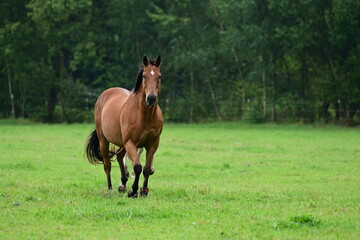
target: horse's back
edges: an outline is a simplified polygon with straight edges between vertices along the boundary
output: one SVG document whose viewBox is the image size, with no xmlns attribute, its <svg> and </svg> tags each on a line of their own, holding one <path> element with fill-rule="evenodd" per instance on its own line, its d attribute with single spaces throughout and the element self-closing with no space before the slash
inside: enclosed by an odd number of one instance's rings
<svg viewBox="0 0 360 240">
<path fill-rule="evenodd" d="M 110 111 L 114 113 L 120 109 L 121 109 L 124 104 L 129 96 L 131 92 L 123 88 L 112 88 L 105 90 L 99 97 L 95 105 L 95 111 L 101 111 L 101 115 L 104 112 Z"/>
<path fill-rule="evenodd" d="M 131 93 L 131 92 L 123 88 L 111 88 L 104 91 L 99 97 L 95 105 L 94 114 L 95 122 L 97 131 L 100 131 L 101 135 L 102 135 L 110 142 L 112 142 L 118 145 L 121 145 L 121 142 L 118 142 L 118 136 L 121 136 L 120 122 L 120 117 L 121 111 L 124 105 Z"/>
</svg>

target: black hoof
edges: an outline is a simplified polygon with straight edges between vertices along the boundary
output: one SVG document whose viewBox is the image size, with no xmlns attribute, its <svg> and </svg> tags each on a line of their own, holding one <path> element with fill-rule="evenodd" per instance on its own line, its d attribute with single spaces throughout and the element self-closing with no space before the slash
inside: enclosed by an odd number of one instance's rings
<svg viewBox="0 0 360 240">
<path fill-rule="evenodd" d="M 140 196 L 143 197 L 147 197 L 148 195 L 149 189 L 147 188 L 141 188 L 140 192 Z"/>
<path fill-rule="evenodd" d="M 118 188 L 118 191 L 122 193 L 126 192 L 126 188 L 127 190 L 126 186 L 122 185 L 121 184 Z"/>
<path fill-rule="evenodd" d="M 128 194 L 128 197 L 131 198 L 137 198 L 138 197 L 138 193 L 135 191 L 131 190 Z"/>
</svg>

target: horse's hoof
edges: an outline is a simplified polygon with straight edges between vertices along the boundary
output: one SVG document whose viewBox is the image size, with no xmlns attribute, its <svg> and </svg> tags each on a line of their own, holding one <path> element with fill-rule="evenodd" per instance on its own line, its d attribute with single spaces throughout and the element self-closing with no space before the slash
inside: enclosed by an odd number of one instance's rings
<svg viewBox="0 0 360 240">
<path fill-rule="evenodd" d="M 131 190 L 128 194 L 128 197 L 131 198 L 137 198 L 138 197 L 138 193 L 135 191 Z"/>
<path fill-rule="evenodd" d="M 140 193 L 141 197 L 147 197 L 148 195 L 149 189 L 147 188 L 141 188 Z"/>
<path fill-rule="evenodd" d="M 121 185 L 118 187 L 118 191 L 122 193 L 126 192 L 127 188 L 125 187 L 127 186 Z"/>
</svg>

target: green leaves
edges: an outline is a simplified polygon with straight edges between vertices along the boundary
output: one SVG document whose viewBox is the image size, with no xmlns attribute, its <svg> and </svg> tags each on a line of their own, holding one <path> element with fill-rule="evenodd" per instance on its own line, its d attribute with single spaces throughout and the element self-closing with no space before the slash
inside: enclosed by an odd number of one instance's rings
<svg viewBox="0 0 360 240">
<path fill-rule="evenodd" d="M 48 106 L 52 86 L 65 86 L 64 82 L 78 82 L 87 86 L 90 92 L 99 92 L 105 88 L 117 86 L 131 88 L 143 55 L 154 56 L 162 55 L 164 60 L 162 68 L 165 80 L 160 101 L 166 118 L 173 121 L 203 122 L 216 119 L 235 120 L 250 118 L 266 121 L 297 121 L 312 122 L 318 120 L 347 123 L 359 122 L 360 97 L 359 70 L 360 35 L 359 22 L 360 2 L 355 0 L 300 0 L 295 3 L 288 0 L 241 1 L 233 0 L 184 1 L 99 0 L 5 0 L 0 2 L 0 53 L 0 117 L 10 116 L 11 103 L 7 85 L 11 78 L 16 116 L 31 117 L 35 115 L 46 115 L 54 108 Z M 59 109 L 63 107 L 56 96 L 52 105 Z M 52 92 L 56 95 L 60 92 L 67 94 L 62 88 Z"/>
</svg>

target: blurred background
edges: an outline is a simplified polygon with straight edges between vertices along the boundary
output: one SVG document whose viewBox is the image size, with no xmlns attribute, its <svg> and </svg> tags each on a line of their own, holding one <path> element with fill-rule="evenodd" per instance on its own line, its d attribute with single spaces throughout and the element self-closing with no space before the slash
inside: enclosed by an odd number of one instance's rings
<svg viewBox="0 0 360 240">
<path fill-rule="evenodd" d="M 156 0 L 152 1 L 140 0 L 1 0 L 0 8 L 0 118 L 28 118 L 35 121 L 48 122 L 93 122 L 92 110 L 98 95 L 107 88 L 120 86 L 131 90 L 134 86 L 136 75 L 144 55 L 154 58 L 161 54 L 163 79 L 160 99 L 160 104 L 167 122 L 197 123 L 222 120 L 227 121 L 245 120 L 256 123 L 269 122 L 333 123 L 347 125 L 358 125 L 360 121 L 360 0 Z"/>
</svg>

